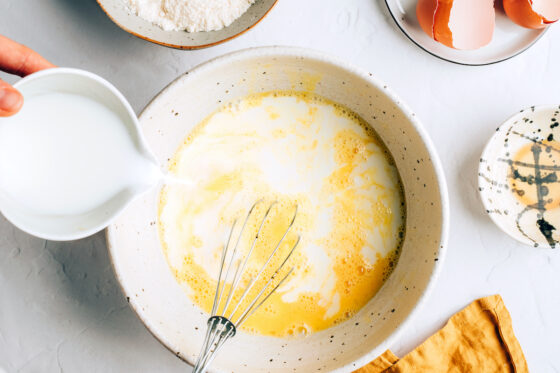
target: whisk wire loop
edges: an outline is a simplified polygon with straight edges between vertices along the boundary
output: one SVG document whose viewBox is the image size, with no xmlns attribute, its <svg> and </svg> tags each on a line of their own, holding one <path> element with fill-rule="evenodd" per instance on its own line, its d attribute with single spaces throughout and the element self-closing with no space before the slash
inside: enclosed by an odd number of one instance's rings
<svg viewBox="0 0 560 373">
<path fill-rule="evenodd" d="M 276 277 L 279 272 L 280 272 L 291 256 L 299 244 L 300 238 L 298 237 L 297 241 L 285 259 L 282 263 L 276 270 L 267 282 L 265 286 L 261 290 L 251 303 L 246 309 L 245 311 L 235 323 L 237 324 L 243 320 L 246 315 L 250 313 L 253 306 L 265 292 Z M 293 272 L 293 267 L 289 272 L 281 282 L 282 282 Z M 265 300 L 276 290 L 277 286 L 265 299 Z M 259 307 L 263 303 L 259 303 L 255 309 Z"/>
<path fill-rule="evenodd" d="M 297 205 L 293 217 L 288 227 L 275 247 L 265 262 L 261 267 L 258 272 L 256 276 L 252 277 L 250 281 L 246 287 L 237 304 L 237 305 L 229 316 L 232 319 L 236 312 L 255 283 L 260 277 L 267 268 L 270 262 L 274 257 L 277 252 L 281 246 L 292 227 L 294 223 L 297 212 Z M 270 210 L 274 204 L 272 204 L 263 220 L 258 234 L 259 234 L 266 219 Z M 278 269 L 277 272 L 281 269 L 287 260 L 286 259 Z M 293 248 L 297 247 L 300 238 L 299 237 Z M 288 255 L 287 258 L 291 257 L 292 249 Z"/>
<path fill-rule="evenodd" d="M 234 220 L 225 246 L 222 253 L 218 278 L 214 300 L 211 314 L 214 315 L 217 310 L 217 306 L 221 301 L 221 296 L 222 292 L 220 290 L 220 284 L 224 265 L 226 258 L 227 253 L 227 249 L 231 240 L 237 221 L 238 220 Z M 224 283 L 225 285 L 225 278 Z"/>
<path fill-rule="evenodd" d="M 265 200 L 261 199 L 254 203 L 247 214 L 237 238 L 233 238 L 237 220 L 234 220 L 220 259 L 220 266 L 211 316 L 208 320 L 208 328 L 201 351 L 196 362 L 193 373 L 204 373 L 214 359 L 217 353 L 229 338 L 235 336 L 237 329 L 267 301 L 270 297 L 288 278 L 294 271 L 293 266 L 276 285 L 269 289 L 296 249 L 300 241 L 300 235 L 285 257 L 253 299 L 248 301 L 247 298 L 254 286 L 267 270 L 293 226 L 299 209 L 296 205 L 294 214 L 280 239 L 255 276 L 251 276 L 238 301 L 233 302 L 236 293 L 242 290 L 237 288 L 245 273 L 247 265 L 261 235 L 265 223 L 269 217 L 271 211 L 277 202 L 272 202 L 268 207 L 259 225 L 250 247 L 245 257 L 237 257 L 242 256 L 242 252 L 239 248 L 242 236 L 251 217 L 257 206 Z M 230 255 L 230 244 L 235 241 Z M 233 278 L 229 281 L 233 266 Z M 234 316 L 240 311 L 239 318 Z M 241 307 L 248 302 L 244 309 Z M 221 301 L 225 298 L 223 306 Z M 228 311 L 231 304 L 232 310 Z"/>
<path fill-rule="evenodd" d="M 238 249 L 242 236 L 242 234 L 245 230 L 247 223 L 255 208 L 259 203 L 263 201 L 262 199 L 254 203 L 250 209 L 245 219 L 239 235 L 238 236 L 230 261 L 226 274 L 224 281 L 224 288 L 227 281 L 231 266 L 235 260 Z M 222 313 L 225 313 L 233 296 L 234 291 L 233 282 L 230 287 L 228 297 L 223 309 Z M 234 281 L 237 276 L 239 269 L 240 262 L 236 269 L 234 277 Z M 224 249 L 227 250 L 227 248 Z"/>
<path fill-rule="evenodd" d="M 264 225 L 272 209 L 277 202 L 273 202 L 269 207 L 266 212 L 262 220 L 258 230 L 252 242 L 250 249 L 245 258 L 241 267 L 240 273 L 243 274 L 250 257 L 256 245 L 256 243 L 260 235 Z M 233 289 L 236 289 L 242 276 L 235 276 L 232 286 Z M 243 301 L 241 300 L 237 302 L 237 305 L 229 316 L 225 316 L 231 319 L 231 318 L 241 303 Z M 227 305 L 224 311 L 224 316 L 227 309 Z M 239 270 L 239 265 L 238 268 Z M 257 277 L 258 279 L 258 274 Z"/>
</svg>

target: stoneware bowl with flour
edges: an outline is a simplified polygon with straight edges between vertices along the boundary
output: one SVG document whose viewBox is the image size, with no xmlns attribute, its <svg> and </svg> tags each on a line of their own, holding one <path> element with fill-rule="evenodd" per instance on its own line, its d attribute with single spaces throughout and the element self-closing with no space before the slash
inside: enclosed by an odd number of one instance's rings
<svg viewBox="0 0 560 373">
<path fill-rule="evenodd" d="M 162 0 L 138 2 L 138 4 L 147 4 L 140 9 L 146 17 L 139 16 L 128 4 L 135 4 L 134 0 L 96 0 L 107 15 L 122 29 L 136 36 L 154 43 L 178 49 L 200 49 L 223 43 L 236 37 L 251 29 L 261 21 L 276 4 L 277 0 L 256 0 L 237 19 L 235 15 L 240 12 L 229 14 L 224 9 L 222 17 L 228 21 L 234 21 L 227 26 L 215 31 L 186 32 L 185 28 L 174 30 L 176 25 L 168 20 L 162 20 L 164 28 L 151 22 L 145 18 L 152 18 L 157 19 L 161 11 L 161 4 L 166 2 Z M 201 29 L 208 25 L 209 20 L 197 19 L 197 14 L 182 14 L 178 12 L 172 15 L 177 23 L 189 24 L 190 28 Z M 229 3 L 248 3 L 248 0 L 230 1 Z M 216 0 L 207 0 L 211 3 Z M 207 13 L 212 13 L 210 8 Z"/>
<path fill-rule="evenodd" d="M 150 103 L 140 117 L 141 127 L 151 149 L 163 168 L 195 125 L 228 101 L 254 93 L 276 90 L 303 90 L 305 75 L 320 76 L 313 92 L 350 108 L 373 126 L 392 154 L 402 179 L 407 207 L 406 232 L 401 255 L 394 271 L 377 294 L 351 319 L 303 338 L 279 338 L 254 335 L 241 331 L 225 345 L 211 367 L 212 372 L 306 372 L 323 371 L 350 372 L 366 364 L 387 349 L 413 320 L 433 287 L 442 265 L 448 228 L 448 199 L 445 181 L 439 161 L 431 142 L 414 113 L 390 90 L 369 73 L 332 57 L 304 49 L 283 47 L 266 47 L 241 51 L 207 62 L 175 80 Z M 117 277 L 130 304 L 152 334 L 177 356 L 192 364 L 199 352 L 204 338 L 208 316 L 192 303 L 174 277 L 165 259 L 158 235 L 157 222 L 159 186 L 133 202 L 108 229 L 108 244 Z"/>
</svg>

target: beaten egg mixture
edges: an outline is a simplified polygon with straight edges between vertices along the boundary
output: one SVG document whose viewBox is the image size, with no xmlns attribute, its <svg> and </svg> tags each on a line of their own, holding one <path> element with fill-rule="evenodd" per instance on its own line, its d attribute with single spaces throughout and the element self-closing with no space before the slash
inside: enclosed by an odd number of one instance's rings
<svg viewBox="0 0 560 373">
<path fill-rule="evenodd" d="M 262 335 L 277 336 L 303 335 L 322 330 L 348 319 L 362 308 L 375 295 L 396 264 L 404 232 L 405 206 L 399 175 L 386 148 L 368 124 L 346 108 L 314 94 L 276 91 L 250 96 L 227 105 L 207 118 L 194 129 L 171 161 L 169 170 L 175 179 L 189 180 L 189 184 L 172 183 L 163 188 L 160 197 L 158 226 L 163 249 L 172 273 L 194 303 L 208 313 L 212 310 L 222 251 L 234 218 L 242 222 L 251 204 L 264 197 L 264 202 L 258 204 L 241 239 L 240 250 L 246 254 L 270 201 L 276 201 L 252 255 L 241 285 L 246 285 L 272 251 L 289 224 L 297 205 L 298 213 L 293 227 L 267 271 L 270 276 L 301 235 L 301 242 L 285 267 L 294 271 L 270 298 L 243 325 L 244 330 Z M 247 299 L 252 299 L 265 280 L 255 284 Z M 233 300 L 239 300 L 241 293 L 236 292 Z"/>
</svg>

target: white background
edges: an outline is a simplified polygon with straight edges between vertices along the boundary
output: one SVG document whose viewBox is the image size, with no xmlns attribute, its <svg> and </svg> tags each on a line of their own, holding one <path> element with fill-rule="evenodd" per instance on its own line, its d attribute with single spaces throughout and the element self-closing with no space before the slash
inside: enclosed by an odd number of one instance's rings
<svg viewBox="0 0 560 373">
<path fill-rule="evenodd" d="M 404 354 L 442 326 L 450 316 L 478 297 L 500 293 L 512 315 L 515 330 L 532 372 L 560 372 L 560 250 L 538 250 L 518 244 L 500 231 L 484 213 L 477 192 L 477 163 L 484 145 L 499 124 L 516 111 L 533 104 L 560 104 L 560 25 L 556 25 L 536 46 L 512 60 L 486 67 L 465 67 L 438 60 L 411 44 L 394 25 L 381 0 L 281 0 L 265 20 L 250 32 L 226 44 L 195 52 L 173 50 L 148 43 L 122 31 L 109 20 L 93 0 L 0 0 L 0 33 L 36 49 L 55 64 L 86 69 L 101 75 L 116 85 L 129 100 L 137 112 L 169 82 L 195 65 L 230 51 L 261 45 L 294 45 L 313 48 L 337 55 L 366 69 L 393 88 L 418 115 L 430 134 L 441 157 L 449 185 L 451 216 L 449 248 L 443 271 L 435 290 L 421 314 L 393 348 L 398 355 Z M 25 235 L 0 216 L 0 371 L 43 372 L 95 372 L 152 371 L 183 372 L 190 369 L 156 341 L 127 306 L 115 279 L 107 253 L 104 233 L 76 242 L 64 243 L 48 242 Z M 0 74 L 11 83 L 15 78 Z"/>
</svg>

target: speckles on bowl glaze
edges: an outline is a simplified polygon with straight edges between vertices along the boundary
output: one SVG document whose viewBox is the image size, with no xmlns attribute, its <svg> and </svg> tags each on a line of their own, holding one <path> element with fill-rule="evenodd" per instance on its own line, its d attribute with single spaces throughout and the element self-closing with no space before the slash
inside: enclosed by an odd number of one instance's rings
<svg viewBox="0 0 560 373">
<path fill-rule="evenodd" d="M 358 322 L 351 321 L 347 321 L 355 330 L 350 333 L 338 333 L 331 330 L 324 331 L 324 342 L 319 343 L 319 346 L 326 345 L 336 345 L 336 351 L 338 356 L 342 356 L 352 350 L 351 344 L 348 344 L 348 338 L 355 338 L 359 336 L 362 339 L 369 339 L 371 330 L 378 326 L 381 321 L 385 321 L 389 317 L 398 313 L 398 309 L 386 307 L 383 312 L 371 313 L 367 316 L 361 315 Z M 328 362 L 342 360 L 331 353 L 323 355 L 309 354 L 296 354 L 286 355 L 282 349 L 288 348 L 291 342 L 287 341 L 271 356 L 266 357 L 265 361 L 272 366 L 268 372 L 276 371 L 277 366 L 275 364 L 280 363 L 295 372 L 309 372 L 310 370 L 307 365 L 311 360 L 323 364 L 315 367 L 312 371 L 323 371 L 328 370 Z M 239 362 L 240 366 L 248 367 L 248 362 Z"/>
<path fill-rule="evenodd" d="M 560 107 L 538 108 L 534 106 L 519 113 L 497 129 L 480 160 L 479 173 L 479 189 L 486 211 L 501 228 L 519 240 L 536 247 L 541 246 L 556 247 L 560 238 L 557 228 L 560 224 L 560 144 L 554 138 L 560 138 L 560 132 L 557 128 L 560 117 Z"/>
</svg>

